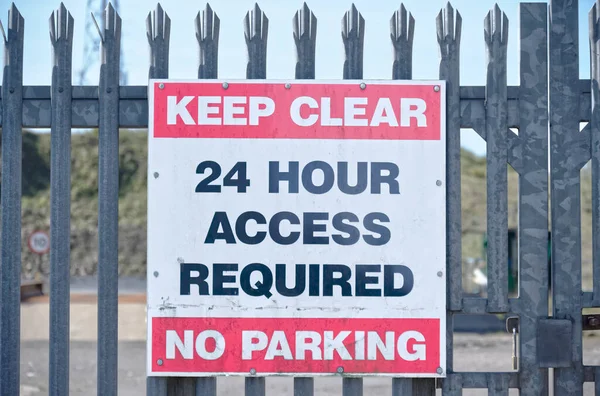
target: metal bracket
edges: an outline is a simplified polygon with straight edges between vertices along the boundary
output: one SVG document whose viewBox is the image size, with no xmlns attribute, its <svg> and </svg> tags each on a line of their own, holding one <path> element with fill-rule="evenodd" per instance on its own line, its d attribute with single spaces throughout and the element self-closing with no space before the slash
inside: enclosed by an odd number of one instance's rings
<svg viewBox="0 0 600 396">
<path fill-rule="evenodd" d="M 572 321 L 565 319 L 541 318 L 537 324 L 537 362 L 540 368 L 549 368 L 570 367 L 572 363 Z M 519 332 L 519 316 L 512 316 L 507 318 L 506 323 L 506 330 L 513 335 L 513 367 L 515 370 L 517 365 L 516 342 L 516 336 Z M 600 315 L 584 315 L 583 320 L 583 329 L 586 330 L 600 329 Z"/>
<path fill-rule="evenodd" d="M 572 330 L 573 326 L 571 321 L 567 319 L 557 319 L 547 318 L 538 320 L 537 331 L 537 362 L 540 368 L 557 368 L 570 367 L 572 364 Z"/>
</svg>

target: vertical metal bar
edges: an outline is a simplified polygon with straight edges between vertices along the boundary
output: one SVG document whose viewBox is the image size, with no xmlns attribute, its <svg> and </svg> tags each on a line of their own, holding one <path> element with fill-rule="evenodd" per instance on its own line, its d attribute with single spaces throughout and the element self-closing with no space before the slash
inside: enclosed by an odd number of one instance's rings
<svg viewBox="0 0 600 396">
<path fill-rule="evenodd" d="M 248 59 L 246 74 L 246 79 L 266 79 L 267 43 L 269 22 L 266 15 L 256 3 L 252 10 L 248 11 L 244 19 L 244 34 L 247 47 Z M 247 377 L 245 380 L 245 396 L 265 396 L 266 382 L 265 377 Z"/>
<path fill-rule="evenodd" d="M 345 52 L 345 59 L 343 69 L 343 79 L 363 79 L 363 73 L 364 37 L 365 22 L 364 18 L 358 11 L 353 3 L 351 9 L 345 13 L 342 19 L 342 36 Z M 362 396 L 363 392 L 363 378 L 348 378 L 344 377 L 342 387 L 344 396 Z"/>
<path fill-rule="evenodd" d="M 245 380 L 245 395 L 249 396 L 260 395 L 266 395 L 266 386 L 265 377 L 247 377 Z"/>
<path fill-rule="evenodd" d="M 392 378 L 392 396 L 398 396 L 413 395 L 413 379 L 409 378 Z"/>
<path fill-rule="evenodd" d="M 446 103 L 447 143 L 446 157 L 447 169 L 446 181 L 447 201 L 447 253 L 448 307 L 449 311 L 460 311 L 462 307 L 462 289 L 461 200 L 460 127 L 460 61 L 459 57 L 462 20 L 460 13 L 456 11 L 456 19 L 452 6 L 447 2 L 446 10 L 442 9 L 436 18 L 437 34 L 441 57 L 439 71 L 439 78 L 446 81 L 447 98 Z"/>
<path fill-rule="evenodd" d="M 600 396 L 600 368 L 596 367 L 594 370 L 594 385 L 595 390 L 594 393 L 596 396 Z"/>
<path fill-rule="evenodd" d="M 519 301 L 520 314 L 519 329 L 519 366 L 521 395 L 540 396 L 548 394 L 548 370 L 539 368 L 537 361 L 537 318 L 546 316 L 548 312 L 548 252 L 547 248 L 548 220 L 548 91 L 547 14 L 547 5 L 542 3 L 525 3 L 519 5 L 520 23 L 520 65 L 519 114 L 520 120 L 519 135 L 522 165 L 519 175 Z"/>
<path fill-rule="evenodd" d="M 196 390 L 195 396 L 217 396 L 217 377 L 201 377 L 196 379 Z"/>
<path fill-rule="evenodd" d="M 49 364 L 49 394 L 53 396 L 65 395 L 69 393 L 69 340 L 70 328 L 69 324 L 70 302 L 70 219 L 71 165 L 72 85 L 72 49 L 74 20 L 63 4 L 50 17 L 50 34 L 53 50 L 53 62 L 51 96 L 52 119 L 51 130 L 51 190 L 50 275 L 50 293 Z"/>
<path fill-rule="evenodd" d="M 412 54 L 415 20 L 410 12 L 407 17 L 407 10 L 402 3 L 400 9 L 395 11 L 390 21 L 390 35 L 394 51 L 394 60 L 392 68 L 392 79 L 396 80 L 401 79 L 411 80 L 412 76 Z"/>
<path fill-rule="evenodd" d="M 549 70 L 550 92 L 550 139 L 551 173 L 552 271 L 553 316 L 558 319 L 568 319 L 573 323 L 572 334 L 572 361 L 570 367 L 554 369 L 554 394 L 558 396 L 562 395 L 583 394 L 582 344 L 582 315 L 581 268 L 580 169 L 589 159 L 589 141 L 584 141 L 585 135 L 579 132 L 579 105 L 578 12 L 578 0 L 550 0 L 550 66 Z"/>
<path fill-rule="evenodd" d="M 600 22 L 598 18 L 600 13 L 600 1 L 596 1 L 589 14 L 590 51 L 591 69 L 591 92 L 592 100 L 591 119 L 589 125 L 590 129 L 592 172 L 592 229 L 593 251 L 593 294 L 594 306 L 600 305 Z"/>
<path fill-rule="evenodd" d="M 448 2 L 446 8 L 441 10 L 436 18 L 437 38 L 440 50 L 439 78 L 446 81 L 446 172 L 447 258 L 447 318 L 446 339 L 447 373 L 451 374 L 453 370 L 453 313 L 462 310 L 462 241 L 461 209 L 460 114 L 460 44 L 462 24 L 462 18 L 458 10 L 454 16 L 454 10 Z M 462 390 L 461 378 L 457 375 L 450 375 L 442 382 L 444 395 L 462 395 Z"/>
<path fill-rule="evenodd" d="M 196 35 L 199 46 L 199 57 L 198 78 L 204 79 L 217 78 L 218 74 L 218 47 L 220 27 L 220 20 L 208 3 L 205 10 L 197 14 L 195 21 Z M 200 377 L 196 379 L 196 396 L 216 396 L 217 392 L 217 386 L 216 377 Z"/>
<path fill-rule="evenodd" d="M 220 19 L 207 3 L 205 10 L 198 13 L 195 20 L 196 32 L 196 36 L 199 46 L 199 56 L 198 79 L 216 79 L 218 75 L 218 49 L 220 26 Z"/>
<path fill-rule="evenodd" d="M 21 221 L 22 127 L 23 89 L 22 85 L 23 65 L 24 19 L 13 2 L 8 15 L 8 30 L 5 36 L 5 62 L 2 89 L 2 131 L 1 220 L 0 309 L 0 354 L 2 358 L 0 364 L 0 395 L 19 395 L 20 369 L 20 296 L 21 252 Z"/>
<path fill-rule="evenodd" d="M 412 53 L 415 21 L 411 13 L 408 14 L 406 9 L 402 3 L 400 9 L 395 11 L 390 21 L 390 36 L 394 51 L 394 60 L 392 68 L 392 79 L 396 80 L 401 79 L 411 80 L 412 76 Z M 415 394 L 413 391 L 413 379 L 407 378 L 393 378 L 392 383 L 392 395 L 395 396 Z M 435 380 L 429 380 L 433 385 L 435 389 Z"/>
<path fill-rule="evenodd" d="M 508 396 L 509 388 L 509 380 L 508 376 L 504 375 L 498 375 L 497 373 L 493 373 L 488 376 L 487 380 L 488 384 L 488 396 Z"/>
<path fill-rule="evenodd" d="M 169 70 L 169 48 L 170 28 L 171 24 L 170 19 L 159 3 L 155 10 L 149 13 L 146 20 L 147 37 L 150 49 L 150 54 L 149 79 L 160 78 L 168 78 Z M 168 383 L 167 378 L 157 377 L 147 377 L 147 396 L 165 396 L 172 393 L 168 393 Z"/>
<path fill-rule="evenodd" d="M 508 113 L 506 75 L 507 59 L 508 19 L 496 4 L 485 18 L 484 31 L 487 59 L 486 104 L 487 178 L 487 234 L 488 238 L 487 255 L 488 298 L 487 311 L 491 313 L 506 312 L 508 308 L 508 258 L 507 254 L 508 238 L 508 178 L 507 174 L 508 152 L 507 147 Z"/>
<path fill-rule="evenodd" d="M 181 378 L 173 377 L 168 377 L 167 380 L 167 395 L 172 396 L 189 396 L 196 395 L 196 378 L 190 377 Z"/>
<path fill-rule="evenodd" d="M 248 54 L 248 60 L 246 72 L 247 79 L 266 79 L 266 73 L 267 45 L 269 19 L 256 3 L 254 9 L 247 12 L 244 21 L 244 31 Z"/>
<path fill-rule="evenodd" d="M 418 396 L 435 395 L 436 389 L 436 384 L 435 380 L 423 378 L 416 378 L 412 380 L 412 396 Z"/>
<path fill-rule="evenodd" d="M 314 379 L 309 377 L 294 377 L 294 396 L 314 396 Z"/>
<path fill-rule="evenodd" d="M 163 396 L 167 395 L 167 377 L 147 377 L 146 382 L 146 396 Z"/>
<path fill-rule="evenodd" d="M 97 385 L 98 395 L 117 396 L 118 368 L 118 213 L 119 167 L 119 126 L 118 119 L 115 115 L 119 114 L 119 64 L 121 25 L 121 19 L 110 3 L 103 13 L 105 23 L 102 36 L 102 58 L 99 87 L 99 126 L 98 211 L 99 250 L 98 261 L 98 370 Z"/>
<path fill-rule="evenodd" d="M 343 377 L 343 396 L 363 396 L 363 378 L 353 378 Z"/>
<path fill-rule="evenodd" d="M 309 8 L 305 2 L 300 10 L 296 12 L 293 18 L 293 35 L 296 48 L 296 56 L 295 79 L 315 79 L 316 43 L 317 20 L 314 14 Z M 314 379 L 307 377 L 294 377 L 294 396 L 314 396 Z"/>
<path fill-rule="evenodd" d="M 342 22 L 342 36 L 345 52 L 345 59 L 343 69 L 343 79 L 363 79 L 364 32 L 365 26 L 365 21 L 363 17 L 358 11 L 353 3 L 351 9 L 345 13 Z"/>
<path fill-rule="evenodd" d="M 296 56 L 295 79 L 315 79 L 316 44 L 317 19 L 305 2 L 302 8 L 295 13 L 293 20 L 293 33 L 296 49 Z"/>
</svg>

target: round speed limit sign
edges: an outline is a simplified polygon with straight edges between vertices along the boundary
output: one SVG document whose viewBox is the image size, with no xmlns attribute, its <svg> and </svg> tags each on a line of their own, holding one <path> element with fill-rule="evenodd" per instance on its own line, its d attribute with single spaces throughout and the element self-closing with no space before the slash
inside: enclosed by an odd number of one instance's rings
<svg viewBox="0 0 600 396">
<path fill-rule="evenodd" d="M 41 231 L 34 231 L 30 236 L 28 242 L 29 249 L 34 253 L 42 255 L 48 253 L 50 249 L 50 239 L 48 233 Z"/>
</svg>

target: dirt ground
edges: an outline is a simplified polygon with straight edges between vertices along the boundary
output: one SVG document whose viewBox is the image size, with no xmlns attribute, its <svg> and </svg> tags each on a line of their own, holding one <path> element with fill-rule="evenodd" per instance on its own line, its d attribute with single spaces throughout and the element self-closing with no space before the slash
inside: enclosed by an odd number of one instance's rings
<svg viewBox="0 0 600 396">
<path fill-rule="evenodd" d="M 48 303 L 43 303 L 23 304 L 21 322 L 22 333 L 21 354 L 21 396 L 40 396 L 48 394 Z M 119 305 L 119 396 L 145 395 L 146 386 L 145 373 L 145 310 L 143 304 L 131 303 Z M 96 395 L 96 306 L 92 303 L 81 303 L 71 305 L 70 396 Z M 507 333 L 481 334 L 457 333 L 454 338 L 455 346 L 454 364 L 457 371 L 511 371 L 511 337 Z M 342 380 L 338 378 L 315 379 L 315 396 L 333 396 L 342 394 Z M 244 383 L 242 378 L 219 378 L 217 382 L 218 396 L 243 395 Z M 584 337 L 584 364 L 593 365 L 600 364 L 600 336 Z M 365 378 L 364 383 L 364 395 L 391 395 L 391 379 Z M 267 395 L 293 395 L 293 380 L 289 378 L 268 378 L 266 382 L 267 386 Z M 487 395 L 487 390 L 465 390 L 464 395 Z M 585 395 L 593 395 L 593 384 L 586 384 Z M 517 390 L 511 390 L 510 395 L 518 395 Z"/>
</svg>

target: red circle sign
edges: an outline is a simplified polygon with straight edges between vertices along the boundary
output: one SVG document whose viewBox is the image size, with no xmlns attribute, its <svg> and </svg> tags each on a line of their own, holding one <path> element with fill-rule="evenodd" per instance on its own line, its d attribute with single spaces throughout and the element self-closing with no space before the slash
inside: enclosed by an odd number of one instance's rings
<svg viewBox="0 0 600 396">
<path fill-rule="evenodd" d="M 28 240 L 28 246 L 30 250 L 34 253 L 39 254 L 44 254 L 49 252 L 50 248 L 50 239 L 48 233 L 41 231 L 34 231 L 30 236 Z"/>
</svg>

